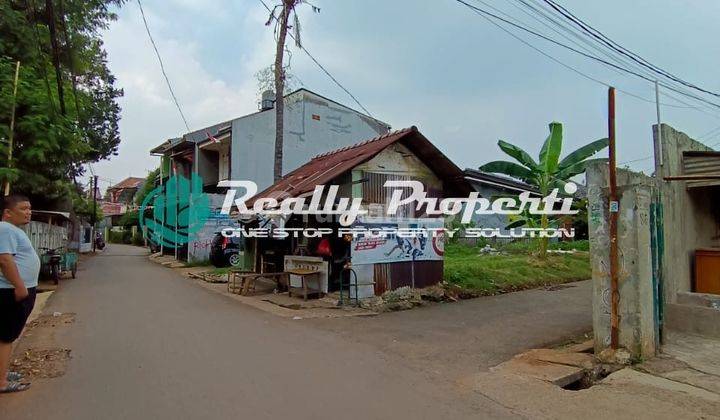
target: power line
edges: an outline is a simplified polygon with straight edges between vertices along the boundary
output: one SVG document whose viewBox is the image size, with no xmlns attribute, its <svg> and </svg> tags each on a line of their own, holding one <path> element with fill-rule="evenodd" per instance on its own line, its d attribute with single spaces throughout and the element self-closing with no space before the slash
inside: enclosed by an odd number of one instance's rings
<svg viewBox="0 0 720 420">
<path fill-rule="evenodd" d="M 347 88 L 346 88 L 321 64 L 318 61 L 303 45 L 298 46 L 333 82 L 352 98 L 352 99 L 366 114 L 372 118 L 377 121 L 372 115 Z M 272 20 L 277 20 L 272 11 L 269 7 L 263 0 L 259 0 L 262 4 L 271 14 Z M 292 33 L 288 32 L 288 35 L 291 39 L 296 40 Z"/>
<path fill-rule="evenodd" d="M 583 73 L 576 69 L 547 54 L 514 35 L 508 31 L 504 31 L 507 33 L 559 64 L 588 79 L 607 87 L 612 86 L 608 83 L 600 80 Z M 519 0 L 525 5 L 563 29 L 594 49 L 613 59 L 608 53 L 584 40 L 577 34 L 561 24 L 561 23 L 542 13 L 524 0 Z M 558 31 L 532 14 L 526 11 L 513 3 L 510 3 L 521 11 L 576 45 L 588 52 L 589 50 Z M 686 105 L 680 105 L 669 103 L 661 103 L 661 106 L 684 109 L 695 109 L 704 112 L 702 109 L 683 102 L 673 97 L 676 100 Z M 527 24 L 482 0 L 475 0 L 517 22 L 527 25 Z M 648 99 L 628 91 L 616 88 L 619 91 L 627 95 L 648 103 L 656 103 L 655 100 Z M 625 73 L 613 68 L 611 69 L 620 74 Z M 719 119 L 720 116 L 709 114 Z M 496 24 L 497 27 L 504 30 L 505 29 Z M 662 92 L 663 96 L 670 96 Z M 488 19 L 491 23 L 495 23 Z"/>
<path fill-rule="evenodd" d="M 588 56 L 574 49 L 547 37 L 534 31 L 521 26 L 525 23 L 513 17 L 493 6 L 481 0 L 475 0 L 485 5 L 490 8 L 519 23 L 515 23 L 473 6 L 462 0 L 456 0 L 469 8 L 492 24 L 534 50 L 555 62 L 587 79 L 606 86 L 610 86 L 609 84 L 586 74 L 568 65 L 536 47 L 527 41 L 493 20 L 492 18 L 499 20 L 519 29 L 537 36 L 580 54 Z M 614 65 L 596 57 L 589 57 L 610 65 L 615 68 L 642 78 L 649 81 L 653 80 L 646 76 L 648 71 L 638 70 L 646 74 L 644 76 L 636 72 L 625 69 L 617 65 Z M 704 109 L 693 106 L 670 94 L 664 94 L 664 95 L 687 105 L 686 107 L 669 104 L 660 104 L 666 106 L 672 106 L 680 108 L 691 108 L 706 113 Z M 646 161 L 654 156 L 647 156 L 642 158 L 630 160 L 619 163 L 621 165 L 637 162 Z M 632 97 L 651 103 L 656 102 L 619 89 L 618 90 Z M 695 95 L 685 93 L 681 92 L 676 89 L 670 89 L 681 94 L 695 98 Z M 603 54 L 612 60 L 617 60 L 617 58 Z M 633 65 L 622 60 L 620 60 L 623 64 L 632 66 Z M 523 0 L 519 0 L 527 6 L 531 6 Z M 707 113 L 716 118 L 720 118 L 715 114 Z M 577 43 L 565 37 L 564 38 L 577 45 Z M 555 29 L 554 32 L 559 33 Z M 719 126 L 716 130 L 720 130 Z"/>
<path fill-rule="evenodd" d="M 469 7 L 476 13 L 487 20 L 492 24 L 514 38 L 547 58 L 573 72 L 587 79 L 607 87 L 611 87 L 612 85 L 589 75 L 563 62 L 542 50 L 504 27 L 478 11 L 473 7 L 461 0 L 456 0 Z M 622 89 L 616 88 L 616 90 L 636 99 L 646 102 L 655 104 L 655 101 Z M 661 104 L 667 106 L 673 106 L 677 107 L 677 105 L 665 104 Z"/>
<path fill-rule="evenodd" d="M 720 131 L 720 126 L 719 126 L 715 128 L 698 137 L 698 139 L 703 139 L 701 138 L 706 137 L 719 131 Z"/>
<path fill-rule="evenodd" d="M 569 10 L 552 0 L 542 0 L 547 4 L 566 18 L 582 29 L 584 32 L 597 39 L 604 44 L 623 55 L 654 72 L 658 73 L 685 86 L 716 97 L 720 97 L 719 93 L 713 92 L 700 87 L 692 83 L 686 81 L 674 75 L 651 63 L 642 57 L 626 48 L 614 41 L 573 14 Z"/>
<path fill-rule="evenodd" d="M 685 86 L 696 88 L 701 91 L 717 96 L 714 92 L 707 91 L 681 79 L 656 66 L 637 54 L 625 48 L 585 22 L 573 14 L 567 9 L 552 0 L 532 0 L 538 3 L 543 2 L 549 5 L 566 19 L 570 20 L 573 24 L 582 30 L 582 34 L 594 41 L 599 41 L 603 46 L 608 47 L 616 54 L 620 54 L 619 58 L 615 55 L 614 60 L 618 61 L 644 74 L 656 79 L 658 75 L 679 83 Z M 667 88 L 700 101 L 716 105 L 696 96 L 683 88 L 671 87 L 662 82 L 661 85 Z M 684 104 L 689 105 L 685 102 L 673 96 L 662 92 L 663 96 L 670 97 Z M 701 108 L 693 107 L 699 111 L 706 113 Z M 625 57 L 630 58 L 633 62 L 628 62 Z M 717 118 L 719 117 L 714 114 L 707 114 Z M 607 52 L 602 54 L 608 56 Z"/>
<path fill-rule="evenodd" d="M 518 0 L 526 7 L 524 8 L 512 2 L 510 4 L 525 14 L 529 16 L 565 39 L 578 46 L 588 53 L 591 53 L 589 47 L 609 58 L 612 58 L 609 54 L 572 30 L 544 12 L 540 6 L 535 6 L 529 2 L 524 0 Z M 616 69 L 611 69 L 619 74 L 625 74 Z M 561 32 L 553 26 L 556 26 L 564 32 Z M 544 20 L 540 19 L 537 15 L 541 16 Z M 531 12 L 524 9 L 529 8 Z M 543 21 L 546 20 L 551 23 Z"/>
<path fill-rule="evenodd" d="M 455 0 L 474 11 L 479 15 L 496 19 L 549 42 L 574 52 L 583 56 L 611 67 L 625 72 L 655 84 L 656 80 L 637 72 L 623 67 L 579 50 L 573 47 L 558 41 L 538 32 L 534 31 L 523 26 L 510 21 L 502 17 L 470 4 L 463 0 Z M 687 92 L 683 92 L 677 88 L 668 85 L 664 83 L 660 83 L 660 85 L 670 90 L 706 103 L 720 109 L 720 104 L 715 103 Z"/>
<path fill-rule="evenodd" d="M 532 11 L 532 13 L 526 11 L 522 8 L 512 3 L 511 4 L 538 21 L 540 19 L 534 15 L 539 15 L 573 37 L 576 41 L 573 40 L 561 33 L 551 26 L 542 22 L 552 30 L 565 38 L 570 40 L 573 44 L 578 45 L 582 44 L 590 48 L 618 64 L 629 67 L 646 75 L 652 78 L 657 78 L 654 74 L 632 62 L 617 56 L 608 51 L 587 38 L 584 34 L 577 33 L 573 28 L 566 25 L 560 20 L 555 19 L 551 11 L 546 10 L 542 4 L 542 0 L 519 0 L 524 6 Z M 612 68 L 612 70 L 625 76 L 630 76 L 619 70 Z M 590 53 L 589 50 L 581 45 L 581 48 Z"/>
<path fill-rule="evenodd" d="M 139 7 L 144 25 L 147 33 L 160 65 L 161 71 L 163 75 L 175 105 L 179 112 L 185 126 L 188 132 L 191 131 L 188 124 L 187 120 L 183 112 L 172 87 L 166 72 L 164 66 L 161 56 L 155 42 L 150 30 L 141 2 L 141 0 L 136 0 Z"/>
<path fill-rule="evenodd" d="M 539 21 L 552 30 L 567 39 L 568 38 L 550 26 L 541 21 L 535 14 L 539 15 L 583 43 L 611 60 L 633 69 L 653 79 L 657 78 L 656 74 L 644 68 L 639 66 L 633 61 L 629 61 L 622 56 L 617 56 L 617 50 L 610 50 L 616 53 L 613 54 L 592 41 L 587 39 L 587 34 L 580 34 L 575 32 L 572 27 L 568 27 L 561 22 L 553 17 L 551 11 L 545 9 L 542 4 L 543 0 L 518 0 L 533 12 L 533 14 L 526 11 L 522 8 L 512 3 L 515 7 Z M 703 107 L 694 106 L 662 90 L 660 94 L 665 97 L 670 98 L 684 105 L 670 104 L 665 104 L 661 103 L 662 106 L 677 108 L 690 108 L 714 117 L 720 120 L 720 116 L 707 112 L 710 108 L 703 104 L 699 105 Z M 616 69 L 611 69 L 620 74 L 628 75 Z M 574 45 L 579 45 L 578 42 L 571 41 Z M 589 51 L 581 46 L 585 51 Z M 532 1 L 535 5 L 529 3 Z M 476 0 L 481 2 L 483 0 Z"/>
<path fill-rule="evenodd" d="M 626 164 L 631 163 L 648 160 L 649 159 L 653 157 L 654 156 L 645 156 L 647 157 L 636 159 L 630 160 L 618 163 L 618 165 L 622 165 Z"/>
</svg>

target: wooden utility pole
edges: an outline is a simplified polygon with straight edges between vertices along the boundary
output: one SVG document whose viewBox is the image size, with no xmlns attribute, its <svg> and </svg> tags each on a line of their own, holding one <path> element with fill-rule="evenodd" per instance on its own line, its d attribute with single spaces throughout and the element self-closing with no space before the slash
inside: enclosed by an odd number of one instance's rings
<svg viewBox="0 0 720 420">
<path fill-rule="evenodd" d="M 608 94 L 608 127 L 609 149 L 609 190 L 610 192 L 609 203 L 610 252 L 610 269 L 611 291 L 611 349 L 617 349 L 619 345 L 619 316 L 618 312 L 619 304 L 618 265 L 618 246 L 617 239 L 619 207 L 619 203 L 617 195 L 616 160 L 615 117 L 615 89 L 610 86 Z"/>
<path fill-rule="evenodd" d="M 274 159 L 274 182 L 277 182 L 282 176 L 283 168 L 284 120 L 283 122 L 284 110 L 284 88 L 285 76 L 283 67 L 284 51 L 288 27 L 288 23 L 290 12 L 294 6 L 296 0 L 282 0 L 282 9 L 278 25 L 278 35 L 274 70 L 275 78 L 275 87 L 276 133 Z"/>
<path fill-rule="evenodd" d="M 8 169 L 12 168 L 13 151 L 14 143 L 14 128 L 15 120 L 16 102 L 17 90 L 19 79 L 20 61 L 16 61 L 16 65 L 11 108 L 11 118 L 9 131 L 8 148 L 8 156 L 7 165 Z M 9 173 L 8 175 L 8 179 L 6 179 L 4 189 L 4 196 L 8 196 L 10 193 L 10 184 Z"/>
</svg>

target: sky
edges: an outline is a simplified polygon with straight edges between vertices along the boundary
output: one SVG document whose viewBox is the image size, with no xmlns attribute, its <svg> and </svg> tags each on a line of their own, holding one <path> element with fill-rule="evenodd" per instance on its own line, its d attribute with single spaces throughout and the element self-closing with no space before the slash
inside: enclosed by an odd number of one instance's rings
<svg viewBox="0 0 720 420">
<path fill-rule="evenodd" d="M 460 168 L 476 168 L 489 161 L 507 158 L 496 145 L 499 138 L 518 145 L 535 157 L 548 133 L 548 122 L 557 121 L 564 123 L 564 153 L 607 135 L 607 87 L 578 75 L 511 37 L 455 0 L 312 0 L 321 12 L 316 14 L 307 3 L 298 7 L 303 45 L 374 115 L 397 129 L 415 125 Z M 143 0 L 143 8 L 173 88 L 192 130 L 257 111 L 258 91 L 255 73 L 274 62 L 274 36 L 272 27 L 264 26 L 269 14 L 259 0 Z M 558 0 L 561 4 L 623 46 L 668 71 L 709 90 L 720 91 L 720 24 L 720 2 L 709 0 L 606 0 L 601 2 Z M 144 176 L 160 162 L 148 151 L 168 138 L 180 136 L 187 131 L 170 95 L 142 21 L 137 1 L 129 0 L 118 12 L 118 19 L 102 34 L 108 54 L 109 66 L 123 90 L 119 155 L 93 165 L 102 189 L 129 176 Z M 524 34 L 526 39 L 545 52 L 584 73 L 645 99 L 646 102 L 618 91 L 616 98 L 618 162 L 649 174 L 653 170 L 651 125 L 657 122 L 654 85 L 603 66 Z M 333 83 L 304 53 L 289 42 L 291 71 L 302 86 L 353 108 L 359 108 L 348 95 Z M 661 120 L 697 139 L 720 125 L 720 109 L 661 107 Z M 483 0 L 488 4 L 531 26 L 548 30 L 522 10 L 516 0 Z M 720 130 L 700 139 L 707 144 L 720 145 Z M 477 0 L 466 0 L 487 9 Z M 697 108 L 697 102 L 682 99 Z"/>
</svg>

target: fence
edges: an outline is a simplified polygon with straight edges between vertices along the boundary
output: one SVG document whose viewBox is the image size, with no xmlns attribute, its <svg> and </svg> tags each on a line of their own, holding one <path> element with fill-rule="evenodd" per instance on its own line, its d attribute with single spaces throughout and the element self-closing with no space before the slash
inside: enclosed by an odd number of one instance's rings
<svg viewBox="0 0 720 420">
<path fill-rule="evenodd" d="M 56 248 L 68 246 L 68 232 L 67 228 L 36 221 L 31 221 L 28 225 L 24 226 L 23 229 L 30 239 L 33 246 L 38 253 L 43 253 L 39 250 L 42 248 Z"/>
</svg>

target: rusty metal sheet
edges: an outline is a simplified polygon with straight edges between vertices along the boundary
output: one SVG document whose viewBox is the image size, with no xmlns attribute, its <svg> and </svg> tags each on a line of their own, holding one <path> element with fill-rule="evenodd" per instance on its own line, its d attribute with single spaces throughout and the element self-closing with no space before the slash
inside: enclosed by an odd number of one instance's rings
<svg viewBox="0 0 720 420">
<path fill-rule="evenodd" d="M 246 206 L 252 206 L 258 198 L 274 198 L 280 201 L 286 198 L 295 197 L 313 191 L 316 185 L 325 185 L 342 174 L 371 159 L 386 148 L 397 142 L 401 142 L 422 160 L 427 163 L 447 187 L 445 188 L 463 197 L 473 190 L 464 177 L 464 172 L 451 161 L 426 138 L 419 131 L 416 127 L 412 127 L 388 133 L 344 148 L 319 155 L 304 165 L 286 175 L 280 180 L 265 190 L 257 194 L 246 202 Z"/>
<path fill-rule="evenodd" d="M 683 175 L 703 176 L 704 175 L 720 175 L 720 152 L 683 152 Z M 698 187 L 715 186 L 720 185 L 720 179 L 706 179 L 704 180 L 699 180 L 687 181 L 687 188 Z"/>
<path fill-rule="evenodd" d="M 377 265 L 388 265 L 390 273 L 389 290 L 393 290 L 405 286 L 419 288 L 424 288 L 438 283 L 443 280 L 443 261 L 417 261 L 413 262 L 408 262 L 381 264 Z"/>
</svg>

